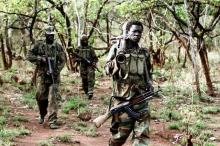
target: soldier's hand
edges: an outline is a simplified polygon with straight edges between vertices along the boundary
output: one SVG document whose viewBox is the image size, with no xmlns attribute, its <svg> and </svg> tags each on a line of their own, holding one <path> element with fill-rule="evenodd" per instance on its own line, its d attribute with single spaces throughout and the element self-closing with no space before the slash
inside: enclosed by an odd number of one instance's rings
<svg viewBox="0 0 220 146">
<path fill-rule="evenodd" d="M 97 64 L 98 63 L 94 62 L 91 64 L 95 67 L 97 67 Z"/>
<path fill-rule="evenodd" d="M 46 57 L 39 56 L 38 55 L 37 60 L 41 62 L 46 63 Z"/>
<path fill-rule="evenodd" d="M 152 81 L 149 81 L 148 86 L 146 90 L 152 92 L 154 92 L 154 88 L 152 84 Z"/>
</svg>

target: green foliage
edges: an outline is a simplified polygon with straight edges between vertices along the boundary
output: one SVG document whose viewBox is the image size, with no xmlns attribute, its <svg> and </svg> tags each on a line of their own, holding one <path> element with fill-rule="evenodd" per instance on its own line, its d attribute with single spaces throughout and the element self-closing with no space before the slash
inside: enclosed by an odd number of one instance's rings
<svg viewBox="0 0 220 146">
<path fill-rule="evenodd" d="M 32 107 L 33 109 L 36 104 L 35 96 L 36 92 L 37 91 L 33 90 L 31 91 L 26 93 L 25 92 L 21 98 L 21 102 L 26 105 L 30 108 L 32 109 Z"/>
<path fill-rule="evenodd" d="M 13 122 L 28 122 L 28 121 L 27 117 L 20 115 L 16 115 L 12 118 Z"/>
<path fill-rule="evenodd" d="M 66 133 L 62 135 L 60 135 L 55 137 L 56 140 L 64 143 L 71 143 L 72 142 L 71 137 L 71 135 L 67 133 Z"/>
<path fill-rule="evenodd" d="M 69 111 L 75 109 L 79 109 L 81 107 L 85 107 L 88 103 L 88 102 L 85 98 L 77 96 L 76 96 L 74 97 L 73 97 L 66 101 L 65 102 L 63 106 L 62 111 L 65 113 L 69 113 Z"/>
<path fill-rule="evenodd" d="M 203 106 L 202 112 L 205 114 L 216 114 L 220 112 L 220 108 L 213 106 L 205 106 L 204 108 Z"/>
<path fill-rule="evenodd" d="M 201 131 L 200 136 L 199 134 L 198 139 L 200 139 L 202 141 L 207 141 L 210 137 L 214 136 L 213 135 L 212 131 L 208 130 L 203 130 L 205 131 Z"/>
<path fill-rule="evenodd" d="M 169 130 L 170 129 L 180 130 L 182 125 L 181 126 L 180 122 L 172 122 L 174 123 L 170 123 L 168 126 Z"/>
<path fill-rule="evenodd" d="M 73 129 L 82 133 L 86 135 L 86 136 L 97 137 L 98 135 L 96 127 L 93 125 L 88 125 L 88 123 L 84 122 L 76 122 L 78 123 L 74 123 L 72 127 Z"/>
<path fill-rule="evenodd" d="M 28 130 L 23 127 L 21 127 L 19 128 L 12 129 L 8 128 L 0 128 L 0 139 L 1 139 L 3 143 L 8 143 L 12 141 L 15 137 L 22 136 L 30 134 L 29 130 Z"/>
<path fill-rule="evenodd" d="M 7 122 L 7 121 L 6 117 L 2 116 L 0 116 L 0 124 L 1 126 L 6 124 Z"/>
<path fill-rule="evenodd" d="M 41 140 L 43 141 L 39 141 L 37 144 L 37 146 L 56 146 L 49 140 Z"/>
</svg>

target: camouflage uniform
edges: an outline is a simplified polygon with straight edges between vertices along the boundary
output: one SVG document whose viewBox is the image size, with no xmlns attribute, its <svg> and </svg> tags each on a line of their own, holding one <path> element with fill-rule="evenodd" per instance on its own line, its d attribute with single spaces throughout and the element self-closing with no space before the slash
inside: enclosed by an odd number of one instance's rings
<svg viewBox="0 0 220 146">
<path fill-rule="evenodd" d="M 80 61 L 80 74 L 82 81 L 82 86 L 85 93 L 86 94 L 91 98 L 93 96 L 93 92 L 95 83 L 95 71 L 94 67 L 91 66 L 82 61 Z M 98 60 L 98 59 L 93 48 L 90 46 L 81 46 L 76 49 L 76 53 L 83 58 L 87 59 L 88 60 L 94 64 L 96 64 Z"/>
<path fill-rule="evenodd" d="M 44 41 L 39 41 L 34 45 L 32 49 L 28 51 L 27 58 L 30 62 L 36 65 L 37 65 L 39 82 L 37 88 L 36 98 L 38 105 L 41 118 L 45 119 L 44 118 L 47 113 L 47 108 L 48 106 L 49 115 L 48 120 L 49 118 L 49 124 L 56 123 L 57 119 L 57 115 L 59 104 L 61 97 L 59 92 L 60 74 L 60 73 L 63 68 L 65 64 L 65 54 L 63 49 L 61 45 L 56 42 L 53 42 L 53 44 L 48 44 Z M 52 66 L 54 73 L 54 85 L 53 83 L 51 75 L 48 75 L 48 63 L 42 61 L 43 56 L 45 56 L 50 57 L 54 59 L 52 62 Z"/>
<path fill-rule="evenodd" d="M 151 80 L 151 75 L 150 71 L 151 69 L 150 58 L 149 54 L 145 48 L 135 47 L 137 48 L 124 49 L 125 61 L 124 63 L 120 64 L 116 61 L 116 57 L 119 53 L 120 48 L 118 44 L 114 44 L 111 48 L 107 58 L 107 62 L 105 66 L 106 73 L 113 76 L 113 96 L 120 96 L 128 99 L 141 94 L 145 92 L 149 87 Z M 133 142 L 132 146 L 147 146 L 149 139 L 149 131 L 150 115 L 149 111 L 148 102 L 144 102 L 134 106 L 133 105 L 133 109 L 137 112 L 143 113 L 140 119 L 136 120 L 131 117 L 129 117 L 127 113 L 122 112 L 118 114 L 113 116 L 112 121 L 112 125 L 110 129 L 112 133 L 112 137 L 111 137 L 109 142 L 109 146 L 120 146 L 124 144 L 126 140 L 129 136 L 132 131 L 133 133 L 132 138 Z M 119 102 L 116 98 L 114 103 L 116 106 Z"/>
</svg>

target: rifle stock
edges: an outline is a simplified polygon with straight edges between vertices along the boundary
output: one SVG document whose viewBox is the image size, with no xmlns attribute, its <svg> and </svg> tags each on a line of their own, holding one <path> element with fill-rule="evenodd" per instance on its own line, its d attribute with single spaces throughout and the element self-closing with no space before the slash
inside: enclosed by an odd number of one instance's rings
<svg viewBox="0 0 220 146">
<path fill-rule="evenodd" d="M 93 122 L 98 129 L 103 123 L 104 123 L 112 116 L 110 112 L 106 112 L 105 114 L 100 116 L 93 120 Z"/>
</svg>

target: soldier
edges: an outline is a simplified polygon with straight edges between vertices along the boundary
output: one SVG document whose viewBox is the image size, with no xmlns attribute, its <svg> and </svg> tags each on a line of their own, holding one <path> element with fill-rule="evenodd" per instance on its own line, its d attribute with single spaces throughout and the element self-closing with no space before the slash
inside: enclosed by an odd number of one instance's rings
<svg viewBox="0 0 220 146">
<path fill-rule="evenodd" d="M 82 87 L 85 93 L 88 97 L 90 99 L 92 99 L 93 95 L 93 93 L 95 82 L 95 68 L 98 61 L 98 59 L 93 48 L 92 47 L 88 45 L 88 38 L 86 35 L 82 35 L 82 36 L 80 40 L 81 46 L 77 48 L 75 52 L 81 57 L 79 58 L 80 64 L 80 74 L 82 81 Z M 88 64 L 89 61 L 92 64 Z M 85 61 L 86 59 L 87 61 L 87 62 Z"/>
<path fill-rule="evenodd" d="M 130 21 L 126 23 L 122 38 L 124 39 L 118 41 L 118 43 L 112 46 L 109 53 L 107 57 L 107 61 L 105 66 L 105 70 L 107 75 L 112 75 L 113 79 L 113 96 L 118 96 L 122 98 L 114 99 L 115 105 L 119 103 L 123 102 L 124 98 L 128 99 L 128 100 L 145 92 L 153 89 L 152 84 L 150 56 L 146 48 L 141 48 L 138 44 L 141 38 L 143 30 L 143 26 L 141 22 L 137 21 Z M 150 116 L 148 107 L 148 103 L 147 101 L 131 107 L 133 110 L 142 114 L 140 119 L 134 119 L 124 112 L 113 115 L 110 131 L 111 131 L 112 135 L 109 141 L 109 146 L 120 146 L 124 144 L 132 131 L 134 132 L 132 138 L 133 142 L 132 146 L 147 146 L 149 138 L 149 130 Z"/>
<path fill-rule="evenodd" d="M 38 72 L 39 82 L 37 88 L 36 98 L 39 109 L 40 116 L 39 120 L 39 124 L 43 124 L 47 113 L 47 107 L 48 109 L 49 113 L 48 122 L 49 120 L 49 125 L 51 129 L 56 129 L 58 128 L 57 121 L 57 114 L 61 97 L 59 92 L 60 74 L 60 73 L 64 66 L 66 61 L 64 52 L 63 47 L 54 40 L 54 34 L 55 36 L 54 27 L 52 26 L 48 26 L 45 30 L 45 41 L 39 41 L 28 51 L 27 58 L 29 61 L 37 66 Z M 53 70 L 50 70 L 50 66 L 51 68 Z"/>
</svg>

